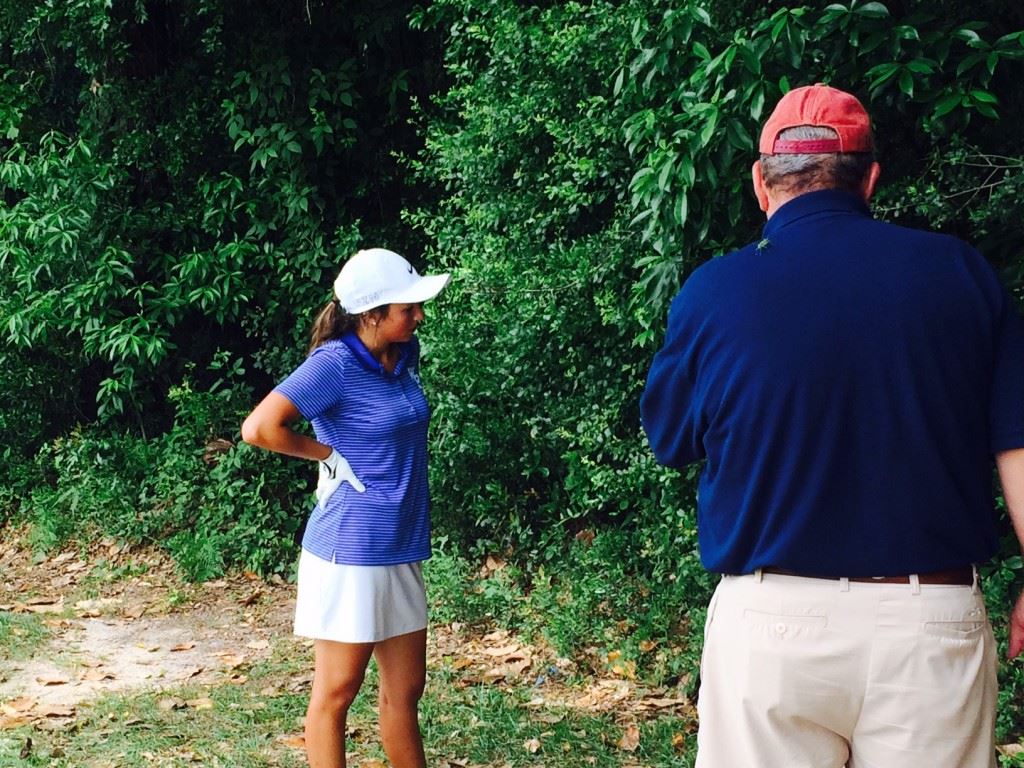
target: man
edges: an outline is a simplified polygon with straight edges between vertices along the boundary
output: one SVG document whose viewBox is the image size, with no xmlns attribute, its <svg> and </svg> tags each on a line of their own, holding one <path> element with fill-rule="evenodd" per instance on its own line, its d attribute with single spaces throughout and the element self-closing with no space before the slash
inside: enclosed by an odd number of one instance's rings
<svg viewBox="0 0 1024 768">
<path fill-rule="evenodd" d="M 699 486 L 698 533 L 704 566 L 723 575 L 708 610 L 699 702 L 698 767 L 961 768 L 994 766 L 995 649 L 975 570 L 997 552 L 997 522 L 990 493 L 994 455 L 1016 534 L 1024 542 L 1024 325 L 992 270 L 973 248 L 953 238 L 877 222 L 866 207 L 879 178 L 868 114 L 854 96 L 821 84 L 789 91 L 765 125 L 752 171 L 755 195 L 768 220 L 761 240 L 703 265 L 688 279 L 671 305 L 666 341 L 653 362 L 641 403 L 643 424 L 658 461 L 674 468 L 705 460 Z M 1024 599 L 1018 601 L 1011 620 L 1010 657 L 1024 646 Z"/>
</svg>

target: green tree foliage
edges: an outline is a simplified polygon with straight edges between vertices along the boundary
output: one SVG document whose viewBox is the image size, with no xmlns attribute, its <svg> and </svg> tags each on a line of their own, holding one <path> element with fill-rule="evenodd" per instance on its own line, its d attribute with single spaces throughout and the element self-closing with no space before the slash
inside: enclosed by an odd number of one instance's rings
<svg viewBox="0 0 1024 768">
<path fill-rule="evenodd" d="M 286 569 L 299 522 L 310 507 L 307 469 L 236 446 L 201 460 L 220 439 L 235 443 L 241 415 L 302 357 L 313 310 L 330 298 L 330 282 L 343 258 L 368 241 L 416 250 L 398 215 L 403 204 L 419 195 L 395 160 L 422 144 L 409 117 L 414 99 L 426 99 L 439 75 L 435 35 L 411 30 L 405 20 L 412 3 L 371 0 L 346 3 L 344 13 L 322 0 L 292 2 L 71 0 L 58 3 L 13 2 L 0 5 L 0 379 L 3 383 L 0 520 L 19 509 L 38 523 L 41 543 L 52 543 L 91 522 L 137 538 L 166 540 L 193 576 L 209 575 L 225 564 L 242 563 L 268 571 Z M 214 418 L 187 417 L 208 402 L 224 410 Z"/>
<path fill-rule="evenodd" d="M 433 44 L 426 36 L 410 32 L 404 20 L 409 3 L 351 2 L 342 14 L 326 3 L 173 2 L 129 3 L 80 0 L 66 3 L 7 3 L 0 11 L 0 187 L 0 329 L 8 347 L 42 349 L 62 345 L 94 385 L 82 395 L 97 400 L 101 415 L 125 413 L 145 427 L 165 427 L 170 414 L 162 398 L 190 360 L 204 365 L 218 348 L 255 355 L 256 368 L 275 374 L 297 359 L 300 318 L 329 297 L 325 279 L 364 238 L 402 239 L 394 224 L 404 197 L 393 153 L 416 147 L 417 139 L 407 118 L 410 91 L 427 92 L 434 71 L 420 60 Z"/>
</svg>

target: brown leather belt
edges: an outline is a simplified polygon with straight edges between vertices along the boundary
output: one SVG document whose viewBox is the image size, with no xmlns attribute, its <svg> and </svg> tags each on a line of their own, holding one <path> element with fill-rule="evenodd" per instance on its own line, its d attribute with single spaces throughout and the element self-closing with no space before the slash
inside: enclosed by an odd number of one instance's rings
<svg viewBox="0 0 1024 768">
<path fill-rule="evenodd" d="M 934 572 L 917 574 L 919 583 L 925 585 L 953 585 L 972 586 L 974 582 L 974 571 L 971 566 Z M 903 584 L 910 584 L 910 576 L 906 575 L 899 576 L 848 577 L 848 581 L 863 583 Z M 810 575 L 773 567 L 766 567 L 761 569 L 762 573 L 834 580 L 839 580 L 839 577 Z"/>
</svg>

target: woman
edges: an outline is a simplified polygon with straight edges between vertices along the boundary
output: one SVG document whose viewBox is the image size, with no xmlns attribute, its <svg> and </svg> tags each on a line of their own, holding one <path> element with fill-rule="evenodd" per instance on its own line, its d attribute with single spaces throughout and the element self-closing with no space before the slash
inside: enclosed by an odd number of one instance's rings
<svg viewBox="0 0 1024 768">
<path fill-rule="evenodd" d="M 346 714 L 362 683 L 370 656 L 376 657 L 380 681 L 379 711 L 382 742 L 393 768 L 422 768 L 426 765 L 416 710 L 425 683 L 426 601 L 419 563 L 431 554 L 426 441 L 429 409 L 418 379 L 419 345 L 414 332 L 424 318 L 422 303 L 436 296 L 448 282 L 449 274 L 421 277 L 402 256 L 381 248 L 358 251 L 343 267 L 334 285 L 336 299 L 321 311 L 314 324 L 309 357 L 253 410 L 241 427 L 244 441 L 273 451 L 320 462 L 317 501 L 305 532 L 299 566 L 295 634 L 314 638 L 315 670 L 305 729 L 308 759 L 312 768 L 344 768 Z M 316 439 L 295 432 L 291 425 L 301 417 L 312 423 Z"/>
</svg>

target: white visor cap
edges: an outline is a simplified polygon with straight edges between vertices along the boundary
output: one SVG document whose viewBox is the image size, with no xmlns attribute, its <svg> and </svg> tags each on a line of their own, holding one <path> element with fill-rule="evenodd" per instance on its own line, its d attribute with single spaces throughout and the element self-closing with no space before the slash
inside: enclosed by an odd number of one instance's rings
<svg viewBox="0 0 1024 768">
<path fill-rule="evenodd" d="M 382 248 L 372 248 L 358 251 L 345 263 L 334 284 L 335 295 L 344 310 L 350 314 L 358 314 L 388 304 L 412 304 L 421 303 L 433 298 L 443 289 L 450 279 L 450 273 L 422 277 L 405 258 L 398 254 Z"/>
</svg>

